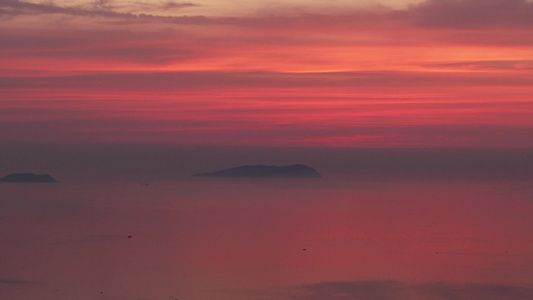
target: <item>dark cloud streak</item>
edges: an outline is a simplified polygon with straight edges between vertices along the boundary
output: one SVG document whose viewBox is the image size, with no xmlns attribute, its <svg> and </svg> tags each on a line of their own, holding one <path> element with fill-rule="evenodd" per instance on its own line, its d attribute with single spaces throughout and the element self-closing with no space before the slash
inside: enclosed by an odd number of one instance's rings
<svg viewBox="0 0 533 300">
<path fill-rule="evenodd" d="M 399 13 L 404 17 L 417 25 L 425 27 L 442 28 L 467 29 L 494 28 L 533 28 L 533 2 L 529 2 L 525 0 L 450 0 L 446 1 L 438 0 L 430 0 Z"/>
<path fill-rule="evenodd" d="M 168 1 L 161 7 L 164 9 L 169 9 L 173 10 L 176 9 L 180 9 L 188 7 L 196 7 L 199 5 L 192 3 L 188 2 L 178 3 L 172 1 Z"/>
<path fill-rule="evenodd" d="M 450 63 L 435 63 L 423 65 L 429 68 L 442 68 L 446 69 L 469 70 L 498 70 L 496 71 L 505 70 L 533 70 L 533 60 L 489 60 L 485 61 L 462 61 Z"/>
<path fill-rule="evenodd" d="M 169 17 L 146 14 L 138 14 L 113 11 L 110 6 L 107 5 L 107 1 L 99 1 L 92 8 L 88 8 L 72 6 L 68 7 L 51 4 L 38 4 L 15 0 L 4 0 L 0 2 L 0 15 L 14 16 L 23 15 L 59 14 L 75 16 L 115 18 L 129 20 L 146 20 L 164 22 L 188 23 L 187 21 L 195 20 L 195 17 Z M 174 9 L 195 6 L 193 3 L 180 3 L 168 2 L 165 6 Z"/>
<path fill-rule="evenodd" d="M 193 88 L 266 87 L 296 87 L 353 87 L 357 86 L 366 87 L 376 86 L 374 87 L 439 86 L 528 86 L 533 85 L 533 79 L 525 77 L 520 74 L 513 76 L 504 76 L 479 73 L 475 74 L 454 73 L 436 74 L 429 74 L 422 72 L 342 72 L 320 73 L 303 73 L 247 72 L 190 71 L 192 72 L 144 73 L 114 74 L 103 74 L 51 77 L 0 77 L 0 88 L 88 88 L 105 87 L 119 90 L 123 89 L 144 90 L 177 90 Z"/>
</svg>

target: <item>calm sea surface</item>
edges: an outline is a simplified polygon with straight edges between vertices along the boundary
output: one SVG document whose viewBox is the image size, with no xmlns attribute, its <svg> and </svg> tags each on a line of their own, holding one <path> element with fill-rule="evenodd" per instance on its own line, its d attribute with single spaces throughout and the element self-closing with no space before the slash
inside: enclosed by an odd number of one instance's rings
<svg viewBox="0 0 533 300">
<path fill-rule="evenodd" d="M 62 181 L 52 184 L 0 184 L 0 299 L 22 300 L 33 299 L 162 299 L 198 300 L 261 299 L 279 300 L 384 299 L 533 299 L 533 182 L 517 181 L 496 182 L 362 181 L 347 177 L 326 177 L 319 179 L 220 179 L 198 178 L 154 182 Z"/>
</svg>

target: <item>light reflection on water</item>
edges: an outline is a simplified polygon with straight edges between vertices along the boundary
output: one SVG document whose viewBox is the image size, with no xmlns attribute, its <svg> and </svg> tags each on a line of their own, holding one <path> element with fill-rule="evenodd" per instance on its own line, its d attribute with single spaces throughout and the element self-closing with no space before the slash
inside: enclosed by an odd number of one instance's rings
<svg viewBox="0 0 533 300">
<path fill-rule="evenodd" d="M 106 182 L 38 184 L 0 184 L 0 299 L 160 299 L 347 299 L 375 299 L 372 291 L 384 293 L 379 299 L 452 299 L 441 296 L 453 290 L 466 299 L 483 299 L 497 284 L 502 298 L 529 299 L 533 282 L 533 186 L 523 182 L 362 182 L 347 178 L 268 180 L 193 178 L 184 180 L 151 182 Z M 518 291 L 506 285 L 526 287 Z M 465 285 L 478 282 L 485 285 Z"/>
</svg>

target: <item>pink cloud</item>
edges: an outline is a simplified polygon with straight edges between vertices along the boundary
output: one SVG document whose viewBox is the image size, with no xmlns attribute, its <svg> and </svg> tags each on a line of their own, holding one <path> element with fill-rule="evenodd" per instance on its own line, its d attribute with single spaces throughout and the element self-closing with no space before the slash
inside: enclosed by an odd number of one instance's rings
<svg viewBox="0 0 533 300">
<path fill-rule="evenodd" d="M 531 90 L 528 84 L 517 86 L 512 82 L 507 86 L 485 83 L 477 88 L 464 80 L 467 76 L 435 83 L 422 89 L 420 85 L 423 75 L 406 77 L 388 81 L 376 75 L 368 77 L 376 82 L 364 80 L 364 74 L 301 74 L 194 72 L 171 74 L 119 74 L 25 78 L 4 78 L 0 80 L 5 99 L 1 105 L 1 140 L 15 142 L 157 142 L 187 144 L 317 146 L 367 147 L 385 146 L 498 146 L 531 147 L 530 133 L 533 129 L 532 104 L 528 101 Z M 334 85 L 335 75 L 343 79 Z M 516 90 L 524 89 L 523 96 Z"/>
<path fill-rule="evenodd" d="M 3 134 L 6 140 L 41 138 L 55 140 L 83 139 L 180 141 L 186 143 L 228 143 L 312 145 L 322 144 L 343 145 L 497 145 L 530 146 L 524 132 L 531 130 L 531 107 L 522 103 L 530 100 L 533 79 L 529 48 L 533 43 L 528 23 L 520 15 L 531 10 L 532 3 L 524 1 L 430 1 L 399 11 L 348 11 L 343 14 L 297 14 L 290 16 L 222 17 L 192 16 L 164 16 L 118 12 L 107 2 L 97 2 L 97 8 L 71 7 L 15 1 L 0 0 L 0 14 L 9 17 L 2 22 L 9 29 L 0 32 L 0 63 L 2 100 L 47 101 L 54 99 L 87 101 L 96 107 L 73 107 L 64 111 L 45 105 L 40 112 L 16 107 L 6 107 L 14 114 L 6 115 Z M 147 102 L 141 111 L 123 106 L 105 106 L 111 100 Z M 61 27 L 42 22 L 43 15 L 68 15 Z M 158 107 L 163 103 L 181 104 L 182 113 Z M 521 110 L 490 106 L 505 100 Z M 464 104 L 466 108 L 445 106 L 441 103 Z M 186 7 L 190 4 L 169 2 L 171 6 Z M 27 17 L 31 19 L 24 27 L 18 24 Z M 469 19 L 465 17 L 477 10 L 481 13 Z"/>
</svg>

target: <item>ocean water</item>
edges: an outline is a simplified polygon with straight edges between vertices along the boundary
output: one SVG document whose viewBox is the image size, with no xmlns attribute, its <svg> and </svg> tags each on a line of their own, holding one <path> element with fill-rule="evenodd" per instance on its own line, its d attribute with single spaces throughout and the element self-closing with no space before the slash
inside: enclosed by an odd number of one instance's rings
<svg viewBox="0 0 533 300">
<path fill-rule="evenodd" d="M 253 299 L 285 300 L 396 299 L 533 299 L 533 183 L 525 180 L 432 181 L 426 180 L 362 180 L 348 176 L 326 176 L 319 179 L 262 179 L 186 178 L 154 181 L 64 180 L 51 184 L 0 184 L 0 299 L 22 300 L 33 299 L 65 300 L 70 299 L 236 300 Z"/>
</svg>

